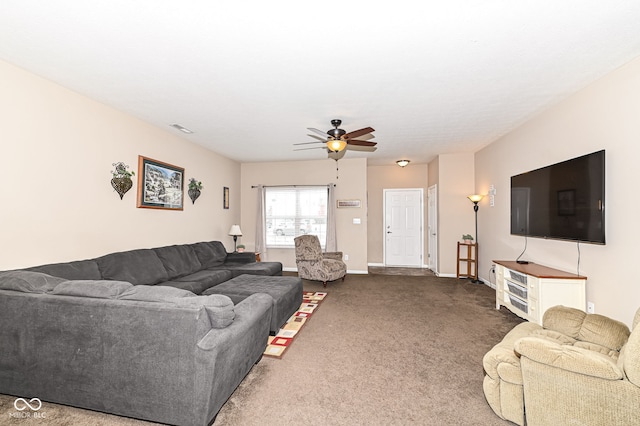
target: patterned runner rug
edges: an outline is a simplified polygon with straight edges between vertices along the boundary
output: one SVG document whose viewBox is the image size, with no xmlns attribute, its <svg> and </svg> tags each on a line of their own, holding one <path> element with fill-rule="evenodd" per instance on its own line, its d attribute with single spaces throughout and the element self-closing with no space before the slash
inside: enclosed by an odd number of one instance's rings
<svg viewBox="0 0 640 426">
<path fill-rule="evenodd" d="M 277 358 L 281 358 L 294 340 L 305 324 L 312 316 L 328 294 L 325 292 L 303 292 L 303 301 L 300 307 L 287 321 L 275 336 L 269 336 L 268 344 L 264 353 L 265 356 Z"/>
</svg>

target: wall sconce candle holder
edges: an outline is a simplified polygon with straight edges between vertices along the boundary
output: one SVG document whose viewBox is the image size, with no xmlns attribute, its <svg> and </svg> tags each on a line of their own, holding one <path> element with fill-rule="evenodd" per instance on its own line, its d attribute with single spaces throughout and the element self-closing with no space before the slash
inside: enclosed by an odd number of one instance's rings
<svg viewBox="0 0 640 426">
<path fill-rule="evenodd" d="M 194 178 L 190 178 L 188 190 L 188 194 L 191 200 L 192 200 L 192 204 L 195 204 L 196 199 L 201 195 L 201 191 L 203 188 L 202 182 L 198 181 Z"/>
<path fill-rule="evenodd" d="M 132 171 L 128 170 L 129 166 L 124 164 L 122 161 L 117 163 L 111 163 L 115 168 L 115 170 L 111 172 L 112 174 L 111 184 L 114 189 L 119 195 L 121 200 L 122 200 L 125 193 L 131 189 L 133 183 L 130 177 L 136 174 Z"/>
</svg>

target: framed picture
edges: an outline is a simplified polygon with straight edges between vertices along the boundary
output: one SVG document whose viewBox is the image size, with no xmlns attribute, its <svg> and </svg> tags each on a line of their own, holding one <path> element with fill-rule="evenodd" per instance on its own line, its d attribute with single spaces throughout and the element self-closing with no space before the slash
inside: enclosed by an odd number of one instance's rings
<svg viewBox="0 0 640 426">
<path fill-rule="evenodd" d="M 575 215 L 575 190 L 560 190 L 562 191 L 557 191 L 558 211 L 558 216 L 571 216 Z"/>
<path fill-rule="evenodd" d="M 223 208 L 225 209 L 229 209 L 229 188 L 227 187 L 223 187 Z"/>
<path fill-rule="evenodd" d="M 139 156 L 138 171 L 138 192 L 137 207 L 142 208 L 148 208 L 172 210 L 183 210 L 184 180 L 184 169 L 173 165 L 141 156 Z"/>
<path fill-rule="evenodd" d="M 355 199 L 353 200 L 337 200 L 337 208 L 360 208 L 361 204 L 360 200 Z"/>
</svg>

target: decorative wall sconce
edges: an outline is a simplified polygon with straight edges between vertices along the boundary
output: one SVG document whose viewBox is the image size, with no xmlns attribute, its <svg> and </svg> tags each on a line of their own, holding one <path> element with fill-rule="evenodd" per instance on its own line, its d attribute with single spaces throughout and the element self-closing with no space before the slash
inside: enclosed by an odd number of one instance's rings
<svg viewBox="0 0 640 426">
<path fill-rule="evenodd" d="M 201 195 L 201 191 L 203 188 L 202 182 L 198 181 L 194 178 L 190 178 L 189 184 L 188 187 L 188 194 L 191 200 L 192 200 L 192 204 L 195 204 L 196 199 Z"/>
<path fill-rule="evenodd" d="M 119 195 L 122 200 L 125 193 L 131 189 L 132 183 L 131 176 L 136 174 L 132 171 L 128 171 L 129 166 L 124 164 L 123 162 L 111 163 L 116 168 L 112 172 L 111 184 L 114 189 Z"/>
<path fill-rule="evenodd" d="M 402 168 L 406 167 L 410 162 L 410 160 L 402 159 L 404 160 L 400 160 L 396 161 L 396 164 Z"/>
</svg>

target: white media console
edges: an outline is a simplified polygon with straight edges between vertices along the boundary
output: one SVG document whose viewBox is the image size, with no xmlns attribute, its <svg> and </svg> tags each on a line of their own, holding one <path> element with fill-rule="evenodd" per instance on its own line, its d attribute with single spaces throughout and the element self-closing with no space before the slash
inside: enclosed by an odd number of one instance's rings
<svg viewBox="0 0 640 426">
<path fill-rule="evenodd" d="M 562 305 L 579 309 L 584 311 L 586 304 L 586 277 L 532 263 L 520 264 L 514 261 L 494 261 L 496 276 L 496 310 L 503 306 L 515 314 L 527 320 L 541 325 L 544 312 L 552 306 Z"/>
</svg>

